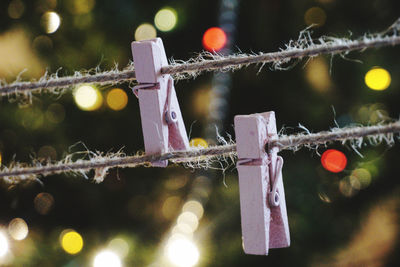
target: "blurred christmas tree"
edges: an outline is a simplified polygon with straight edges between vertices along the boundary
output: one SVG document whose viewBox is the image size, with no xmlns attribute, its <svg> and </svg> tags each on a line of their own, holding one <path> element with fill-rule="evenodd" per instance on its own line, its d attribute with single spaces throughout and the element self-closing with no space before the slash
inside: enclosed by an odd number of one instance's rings
<svg viewBox="0 0 400 267">
<path fill-rule="evenodd" d="M 146 168 L 111 170 L 104 182 L 99 184 L 71 175 L 55 175 L 43 178 L 42 182 L 10 186 L 4 182 L 0 196 L 1 215 L 0 252 L 1 264 L 12 266 L 203 266 L 399 266 L 399 188 L 397 181 L 399 146 L 366 146 L 358 151 L 336 143 L 328 148 L 343 152 L 336 160 L 348 162 L 339 169 L 330 169 L 329 162 L 321 161 L 321 155 L 327 148 L 281 153 L 285 160 L 283 175 L 285 184 L 292 243 L 290 248 L 271 251 L 268 257 L 248 256 L 242 252 L 237 174 L 233 168 L 226 172 L 194 171 L 178 166 L 164 169 Z M 73 74 L 75 70 L 89 69 L 98 66 L 104 70 L 127 65 L 131 59 L 130 41 L 162 37 L 169 58 L 186 59 L 210 46 L 233 47 L 229 52 L 276 51 L 305 28 L 313 24 L 313 36 L 330 35 L 341 37 L 361 36 L 365 33 L 382 31 L 397 19 L 398 1 L 392 0 L 343 1 L 335 0 L 270 1 L 258 0 L 250 1 L 228 0 L 215 1 L 63 0 L 10 0 L 0 2 L 0 78 L 10 82 L 20 75 L 22 79 L 40 78 L 47 71 L 63 76 Z M 376 124 L 399 116 L 399 47 L 388 47 L 348 55 L 345 59 L 338 57 L 318 56 L 289 70 L 280 72 L 252 67 L 222 76 L 207 74 L 196 79 L 177 83 L 176 87 L 187 129 L 191 128 L 192 145 L 203 146 L 217 143 L 217 136 L 211 132 L 218 124 L 221 135 L 233 134 L 233 116 L 239 114 L 248 114 L 272 110 L 276 111 L 278 127 L 302 124 L 315 131 L 353 124 Z M 5 97 L 0 102 L 0 164 L 7 166 L 15 161 L 31 162 L 31 158 L 58 160 L 75 151 L 117 151 L 121 148 L 128 153 L 144 150 L 138 103 L 127 84 L 101 87 L 87 84 L 60 95 L 43 94 L 34 96 L 29 106 Z M 217 42 L 208 43 L 204 33 L 215 25 L 225 28 L 227 40 L 216 33 Z M 231 93 L 220 95 L 225 89 Z"/>
</svg>

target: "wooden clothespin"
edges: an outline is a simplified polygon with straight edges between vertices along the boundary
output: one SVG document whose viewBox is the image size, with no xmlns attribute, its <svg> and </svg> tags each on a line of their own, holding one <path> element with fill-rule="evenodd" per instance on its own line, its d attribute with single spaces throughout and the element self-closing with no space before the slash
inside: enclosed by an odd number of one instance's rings
<svg viewBox="0 0 400 267">
<path fill-rule="evenodd" d="M 146 155 L 163 153 L 174 150 L 185 150 L 189 149 L 189 143 L 185 127 L 174 87 L 172 76 L 161 73 L 161 68 L 168 65 L 168 63 L 162 40 L 158 38 L 151 40 L 132 42 L 132 49 L 136 78 L 139 84 L 133 88 L 135 94 L 139 99 L 140 110 Z M 165 160 L 151 163 L 153 166 L 162 167 L 166 167 L 169 161 Z"/>
<path fill-rule="evenodd" d="M 283 159 L 279 156 L 277 156 L 278 148 L 270 148 L 266 147 L 270 139 L 277 137 L 276 121 L 274 112 L 259 113 L 261 114 L 241 115 L 235 116 L 234 122 L 237 146 L 238 160 L 237 166 L 239 177 L 240 205 L 241 211 L 241 222 L 244 250 L 246 254 L 267 255 L 269 248 L 277 248 L 288 247 L 290 244 L 290 238 L 282 174 Z"/>
</svg>

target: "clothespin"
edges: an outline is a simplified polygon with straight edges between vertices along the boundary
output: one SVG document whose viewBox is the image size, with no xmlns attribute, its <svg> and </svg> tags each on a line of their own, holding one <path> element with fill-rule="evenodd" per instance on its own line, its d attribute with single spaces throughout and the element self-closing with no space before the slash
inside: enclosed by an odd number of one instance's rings
<svg viewBox="0 0 400 267">
<path fill-rule="evenodd" d="M 143 135 L 146 154 L 157 154 L 175 150 L 186 150 L 190 147 L 185 127 L 180 109 L 171 75 L 161 74 L 161 68 L 168 65 L 168 63 L 162 40 L 159 38 L 151 40 L 132 42 L 132 49 L 136 78 L 139 85 L 135 86 L 133 90 L 139 101 Z M 165 160 L 164 161 L 152 162 L 152 166 L 162 167 L 166 167 L 169 161 Z"/>
<path fill-rule="evenodd" d="M 259 113 L 261 114 L 241 115 L 235 116 L 234 122 L 237 146 L 238 160 L 237 166 L 239 178 L 241 221 L 244 251 L 248 254 L 263 255 L 268 255 L 269 248 L 280 248 L 290 246 L 290 238 L 282 174 L 283 159 L 279 156 L 277 156 L 278 148 L 268 148 L 268 141 L 273 138 L 277 137 L 276 121 L 274 112 Z"/>
</svg>

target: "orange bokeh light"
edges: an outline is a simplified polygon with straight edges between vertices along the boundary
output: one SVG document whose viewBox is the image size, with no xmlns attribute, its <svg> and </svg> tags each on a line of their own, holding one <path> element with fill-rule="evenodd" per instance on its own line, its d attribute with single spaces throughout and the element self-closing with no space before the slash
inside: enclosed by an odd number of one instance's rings
<svg viewBox="0 0 400 267">
<path fill-rule="evenodd" d="M 334 149 L 329 149 L 324 152 L 321 158 L 321 162 L 324 168 L 329 171 L 332 172 L 336 173 L 340 172 L 344 170 L 347 164 L 347 159 L 344 153 Z"/>
<path fill-rule="evenodd" d="M 217 52 L 223 48 L 226 44 L 227 40 L 227 36 L 225 32 L 220 28 L 216 27 L 211 27 L 213 28 L 210 28 L 204 33 L 202 43 L 203 41 L 203 47 L 207 50 L 211 52 Z"/>
</svg>

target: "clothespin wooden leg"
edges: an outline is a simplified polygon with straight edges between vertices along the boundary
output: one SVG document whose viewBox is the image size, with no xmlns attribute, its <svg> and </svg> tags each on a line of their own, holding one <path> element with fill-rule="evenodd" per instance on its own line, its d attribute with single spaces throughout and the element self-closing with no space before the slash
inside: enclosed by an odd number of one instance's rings
<svg viewBox="0 0 400 267">
<path fill-rule="evenodd" d="M 235 129 L 237 145 L 238 159 L 237 167 L 239 176 L 240 204 L 243 242 L 245 253 L 250 254 L 263 255 L 267 255 L 269 248 L 289 247 L 290 243 L 290 238 L 284 190 L 282 176 L 282 171 L 283 159 L 277 156 L 278 149 L 276 148 L 265 150 L 265 146 L 270 138 L 275 138 L 277 134 L 274 111 L 259 114 L 245 115 L 235 116 Z"/>
</svg>

